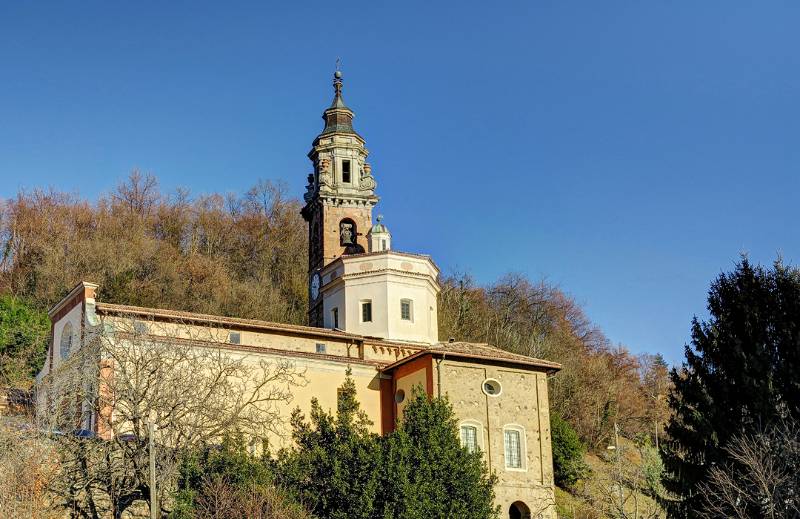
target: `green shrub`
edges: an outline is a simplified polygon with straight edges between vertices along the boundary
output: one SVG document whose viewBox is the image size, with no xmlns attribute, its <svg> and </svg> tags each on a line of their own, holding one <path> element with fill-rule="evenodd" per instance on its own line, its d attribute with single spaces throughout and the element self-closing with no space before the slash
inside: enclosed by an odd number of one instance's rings
<svg viewBox="0 0 800 519">
<path fill-rule="evenodd" d="M 589 467 L 584 461 L 585 447 L 570 424 L 554 412 L 551 416 L 551 433 L 555 483 L 559 486 L 565 488 L 573 487 L 577 481 L 589 476 Z"/>
</svg>

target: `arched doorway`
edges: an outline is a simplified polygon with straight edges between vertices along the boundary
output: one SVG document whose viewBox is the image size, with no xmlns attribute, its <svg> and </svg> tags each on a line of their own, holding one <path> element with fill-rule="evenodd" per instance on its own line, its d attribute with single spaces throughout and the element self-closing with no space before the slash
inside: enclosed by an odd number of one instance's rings
<svg viewBox="0 0 800 519">
<path fill-rule="evenodd" d="M 524 503 L 520 501 L 516 501 L 510 505 L 509 512 L 509 519 L 531 519 L 531 513 L 529 507 Z"/>
</svg>

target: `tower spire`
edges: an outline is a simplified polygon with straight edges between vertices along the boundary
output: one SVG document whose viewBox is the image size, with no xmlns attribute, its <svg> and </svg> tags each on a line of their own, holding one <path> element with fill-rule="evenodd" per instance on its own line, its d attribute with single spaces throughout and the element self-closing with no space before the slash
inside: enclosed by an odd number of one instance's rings
<svg viewBox="0 0 800 519">
<path fill-rule="evenodd" d="M 323 117 L 325 124 L 322 135 L 335 132 L 343 133 L 356 134 L 352 126 L 353 112 L 345 103 L 342 96 L 343 82 L 343 74 L 339 68 L 340 60 L 337 58 L 337 67 L 333 76 L 334 99 L 329 108 L 325 110 Z"/>
<path fill-rule="evenodd" d="M 348 109 L 343 100 L 342 95 L 342 91 L 343 83 L 342 78 L 343 76 L 339 66 L 340 61 L 337 57 L 337 65 L 334 74 L 333 84 L 335 95 L 333 102 L 330 107 L 332 109 Z"/>
</svg>

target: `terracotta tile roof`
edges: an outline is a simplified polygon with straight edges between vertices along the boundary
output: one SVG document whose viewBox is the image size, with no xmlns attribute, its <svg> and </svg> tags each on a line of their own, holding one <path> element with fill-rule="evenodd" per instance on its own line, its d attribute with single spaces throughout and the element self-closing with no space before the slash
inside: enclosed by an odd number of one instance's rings
<svg viewBox="0 0 800 519">
<path fill-rule="evenodd" d="M 385 340 L 379 338 L 363 336 L 333 329 L 278 323 L 259 320 L 228 317 L 182 311 L 141 307 L 98 302 L 95 306 L 97 312 L 105 314 L 134 315 L 171 321 L 178 321 L 182 320 L 237 329 L 251 329 L 283 333 L 289 333 L 362 342 L 378 346 L 399 347 L 418 351 L 406 357 L 384 367 L 383 370 L 390 370 L 412 359 L 427 353 L 488 361 L 497 361 L 542 368 L 552 373 L 561 369 L 560 364 L 523 355 L 512 353 L 484 343 L 456 342 L 439 343 L 432 345 Z"/>
<path fill-rule="evenodd" d="M 385 367 L 384 371 L 390 370 L 412 359 L 428 353 L 432 354 L 488 361 L 497 361 L 543 368 L 549 372 L 555 372 L 561 370 L 561 365 L 554 362 L 535 358 L 506 351 L 485 343 L 455 342 L 434 344 L 410 356 L 399 360 Z"/>
<path fill-rule="evenodd" d="M 241 328 L 258 329 L 268 331 L 296 333 L 302 334 L 360 341 L 364 340 L 363 336 L 333 329 L 278 323 L 259 320 L 228 317 L 172 310 L 141 307 L 97 302 L 95 306 L 96 310 L 101 313 L 127 315 L 139 315 L 159 319 L 174 321 L 184 320 L 196 323 L 203 323 L 234 328 Z"/>
</svg>

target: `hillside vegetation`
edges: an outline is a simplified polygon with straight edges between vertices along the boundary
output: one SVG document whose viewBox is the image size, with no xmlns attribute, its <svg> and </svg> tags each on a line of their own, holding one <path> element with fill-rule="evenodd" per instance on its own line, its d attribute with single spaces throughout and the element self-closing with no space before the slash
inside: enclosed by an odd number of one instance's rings
<svg viewBox="0 0 800 519">
<path fill-rule="evenodd" d="M 155 177 L 134 173 L 111 192 L 94 201 L 50 189 L 21 192 L 15 198 L 1 202 L 0 217 L 0 295 L 26 308 L 35 319 L 41 319 L 41 312 L 62 298 L 80 279 L 100 283 L 100 300 L 302 324 L 306 316 L 307 230 L 299 212 L 301 202 L 288 198 L 282 185 L 261 181 L 243 195 L 227 194 L 191 195 L 186 189 L 167 194 L 160 191 Z M 621 345 L 612 345 L 571 297 L 557 286 L 513 273 L 485 285 L 475 283 L 468 274 L 453 274 L 443 277 L 440 301 L 440 338 L 485 342 L 519 353 L 562 363 L 564 369 L 551 380 L 550 407 L 574 430 L 584 452 L 603 453 L 613 441 L 615 426 L 623 437 L 656 443 L 669 413 L 665 397 L 670 389 L 667 368 L 660 356 L 634 356 Z M 38 334 L 22 367 L 14 369 L 29 381 L 42 362 L 47 335 Z M 580 487 L 604 472 L 589 453 L 587 460 L 593 472 L 583 472 L 572 493 L 585 496 Z M 11 351 L 8 344 L 1 345 L 0 353 Z M 575 467 L 557 466 L 556 471 L 571 470 Z"/>
</svg>

